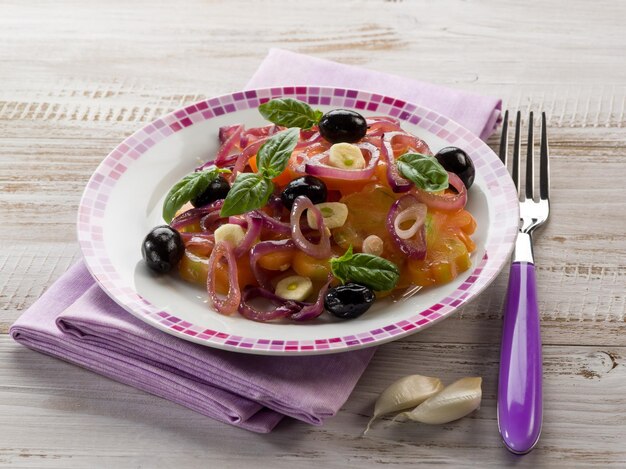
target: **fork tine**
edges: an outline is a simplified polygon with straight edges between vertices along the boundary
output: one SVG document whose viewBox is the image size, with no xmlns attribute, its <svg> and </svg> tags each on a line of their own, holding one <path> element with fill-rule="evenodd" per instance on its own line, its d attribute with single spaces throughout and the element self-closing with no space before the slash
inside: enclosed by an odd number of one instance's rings
<svg viewBox="0 0 626 469">
<path fill-rule="evenodd" d="M 547 135 L 546 117 L 545 112 L 542 112 L 541 132 L 540 155 L 540 199 L 547 200 L 549 196 L 550 179 L 549 174 L 549 155 Z"/>
<path fill-rule="evenodd" d="M 506 168 L 507 163 L 508 145 L 508 130 L 509 112 L 510 111 L 506 110 L 504 116 L 501 135 L 500 146 L 500 150 L 499 157 Z"/>
<path fill-rule="evenodd" d="M 529 114 L 528 129 L 528 141 L 527 148 L 525 192 L 526 198 L 532 200 L 533 198 L 534 170 L 534 155 L 533 148 L 534 144 L 533 125 L 533 113 L 532 110 Z"/>
<path fill-rule="evenodd" d="M 512 173 L 511 175 L 516 188 L 518 197 L 519 197 L 520 193 L 519 187 L 520 171 L 520 159 L 521 145 L 520 141 L 521 125 L 521 112 L 517 110 L 515 129 L 513 158 Z"/>
</svg>

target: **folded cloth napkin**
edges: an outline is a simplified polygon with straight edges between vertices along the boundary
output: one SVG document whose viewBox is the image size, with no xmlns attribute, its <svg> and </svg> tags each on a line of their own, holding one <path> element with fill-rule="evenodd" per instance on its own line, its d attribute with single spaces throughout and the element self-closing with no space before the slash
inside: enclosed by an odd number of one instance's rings
<svg viewBox="0 0 626 469">
<path fill-rule="evenodd" d="M 294 357 L 270 357 L 227 352 L 194 344 L 164 333 L 138 320 L 119 307 L 98 286 L 80 261 L 46 291 L 11 327 L 10 332 L 15 340 L 33 349 L 65 360 L 188 407 L 212 418 L 256 432 L 269 432 L 285 415 L 313 424 L 321 424 L 325 419 L 334 415 L 345 402 L 375 352 L 373 348 L 333 355 Z M 350 87 L 354 83 L 360 88 L 402 97 L 420 103 L 420 90 L 436 90 L 443 105 L 434 108 L 457 119 L 468 128 L 485 127 L 496 112 L 499 102 L 490 98 L 479 98 L 459 92 L 278 50 L 272 50 L 247 87 L 286 84 L 286 79 L 295 83 L 326 84 Z M 272 74 L 278 70 L 282 73 L 279 81 Z M 335 83 L 327 80 L 330 73 L 337 78 Z M 398 95 L 400 89 L 413 94 Z M 286 70 L 294 75 L 285 79 Z M 474 109 L 462 111 L 465 106 Z"/>
<path fill-rule="evenodd" d="M 246 86 L 250 89 L 270 86 L 302 84 L 354 88 L 390 96 L 427 107 L 452 119 L 485 140 L 494 132 L 501 118 L 501 99 L 479 95 L 460 90 L 408 79 L 401 77 L 348 65 L 341 64 L 280 49 L 271 49 L 268 55 Z"/>
</svg>

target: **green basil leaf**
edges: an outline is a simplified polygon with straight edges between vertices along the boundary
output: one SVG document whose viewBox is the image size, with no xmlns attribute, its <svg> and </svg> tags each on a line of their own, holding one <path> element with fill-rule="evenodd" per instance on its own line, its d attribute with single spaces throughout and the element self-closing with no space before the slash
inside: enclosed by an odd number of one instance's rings
<svg viewBox="0 0 626 469">
<path fill-rule="evenodd" d="M 260 148 L 257 155 L 257 164 L 259 169 L 259 173 L 271 179 L 281 174 L 286 168 L 293 151 L 298 142 L 300 131 L 296 128 L 292 128 L 279 133 L 268 139 Z"/>
<path fill-rule="evenodd" d="M 273 192 L 274 188 L 272 181 L 256 173 L 240 173 L 233 183 L 221 209 L 220 216 L 225 217 L 241 214 L 260 208 L 268 202 L 270 196 Z"/>
<path fill-rule="evenodd" d="M 417 153 L 406 153 L 399 157 L 397 161 L 397 166 L 402 176 L 411 181 L 419 188 L 429 192 L 434 192 L 443 190 L 448 187 L 448 173 L 438 161 L 434 157 Z"/>
<path fill-rule="evenodd" d="M 393 263 L 381 257 L 369 254 L 359 253 L 353 254 L 351 245 L 344 255 L 338 258 L 331 259 L 330 263 L 332 272 L 334 276 L 343 282 L 352 281 L 369 287 L 376 291 L 384 291 L 393 289 L 396 285 L 399 279 L 400 273 L 399 268 Z"/>
<path fill-rule="evenodd" d="M 273 99 L 259 106 L 259 111 L 264 118 L 277 125 L 288 127 L 297 127 L 303 129 L 309 129 L 320 121 L 323 114 L 321 111 L 313 109 L 307 104 L 301 101 L 289 98 L 280 98 L 278 99 Z"/>
<path fill-rule="evenodd" d="M 171 188 L 165 199 L 162 211 L 163 219 L 168 223 L 172 220 L 176 212 L 185 204 L 206 190 L 210 183 L 218 177 L 222 173 L 230 173 L 230 170 L 218 168 L 214 166 L 210 167 L 202 171 L 190 173 L 184 177 Z"/>
</svg>

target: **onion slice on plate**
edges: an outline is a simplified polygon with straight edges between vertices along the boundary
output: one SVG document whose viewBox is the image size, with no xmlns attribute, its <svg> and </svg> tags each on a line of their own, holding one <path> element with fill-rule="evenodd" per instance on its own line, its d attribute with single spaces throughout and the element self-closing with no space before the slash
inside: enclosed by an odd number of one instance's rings
<svg viewBox="0 0 626 469">
<path fill-rule="evenodd" d="M 425 222 L 427 210 L 426 206 L 420 202 L 416 196 L 412 194 L 407 194 L 396 201 L 392 206 L 388 213 L 386 224 L 387 229 L 397 247 L 406 255 L 412 259 L 424 259 L 426 255 L 426 241 Z M 406 229 L 400 228 L 401 223 L 414 220 L 410 228 Z"/>
<path fill-rule="evenodd" d="M 260 242 L 253 246 L 250 252 L 250 266 L 252 271 L 260 286 L 268 290 L 272 288 L 270 283 L 262 269 L 258 264 L 258 260 L 262 257 L 270 253 L 294 250 L 296 247 L 295 243 L 290 239 L 283 240 L 269 240 Z"/>
<path fill-rule="evenodd" d="M 318 259 L 323 259 L 331 256 L 330 232 L 326 228 L 323 216 L 318 208 L 312 203 L 310 199 L 304 196 L 300 196 L 295 199 L 292 207 L 290 219 L 291 227 L 291 232 L 293 241 L 298 248 L 307 254 Z M 314 244 L 305 237 L 300 226 L 300 221 L 302 214 L 307 210 L 311 210 L 315 218 L 320 238 L 318 244 Z"/>
<path fill-rule="evenodd" d="M 170 222 L 170 226 L 175 229 L 179 230 L 191 224 L 201 220 L 204 217 L 212 213 L 220 210 L 224 202 L 222 198 L 208 205 L 188 210 L 177 216 Z"/>
<path fill-rule="evenodd" d="M 407 135 L 403 132 L 387 132 L 382 135 L 381 155 L 386 164 L 386 173 L 388 184 L 395 193 L 406 192 L 414 185 L 408 180 L 402 177 L 399 172 L 396 164 L 392 144 L 393 139 L 397 137 Z"/>
<path fill-rule="evenodd" d="M 291 315 L 290 319 L 297 321 L 306 321 L 311 320 L 316 318 L 322 314 L 324 310 L 324 299 L 329 287 L 332 280 L 331 275 L 326 283 L 320 290 L 317 299 L 315 303 L 309 304 L 304 305 L 299 311 Z"/>
<path fill-rule="evenodd" d="M 237 247 L 233 251 L 235 256 L 237 258 L 249 252 L 254 243 L 261 233 L 261 230 L 263 226 L 263 219 L 255 212 L 246 213 L 245 219 L 247 223 L 247 228 L 244 237 Z"/>
<path fill-rule="evenodd" d="M 374 144 L 363 142 L 355 145 L 363 152 L 364 151 L 369 154 L 365 168 L 356 170 L 344 169 L 339 168 L 328 165 L 329 153 L 325 152 L 321 155 L 310 159 L 305 162 L 305 172 L 310 175 L 325 178 L 329 178 L 345 180 L 358 181 L 368 180 L 373 176 L 379 159 L 380 153 L 379 149 Z"/>
<path fill-rule="evenodd" d="M 454 173 L 448 172 L 449 183 L 457 192 L 457 194 L 436 194 L 418 189 L 416 195 L 419 200 L 430 208 L 448 211 L 458 211 L 465 207 L 467 200 L 467 191 L 465 186 L 461 179 Z"/>
<path fill-rule="evenodd" d="M 220 147 L 216 156 L 214 164 L 219 167 L 223 167 L 228 160 L 228 157 L 235 146 L 240 143 L 241 135 L 244 128 L 244 125 L 239 125 L 233 130 L 229 129 L 229 133 L 228 137 Z M 222 134 L 222 128 L 220 128 L 220 137 L 223 138 L 226 136 Z"/>
<path fill-rule="evenodd" d="M 216 310 L 220 313 L 226 315 L 231 315 L 237 311 L 241 300 L 241 294 L 238 282 L 238 274 L 235 256 L 232 247 L 226 242 L 220 240 L 215 246 L 209 258 L 208 265 L 207 290 L 211 301 Z M 217 267 L 222 258 L 226 259 L 228 269 L 229 289 L 225 299 L 221 299 L 217 293 L 215 284 Z"/>
<path fill-rule="evenodd" d="M 262 322 L 289 317 L 301 309 L 299 304 L 291 300 L 286 300 L 263 288 L 247 286 L 244 290 L 242 298 L 238 308 L 239 313 L 246 318 L 255 321 Z M 259 310 L 250 305 L 250 301 L 259 297 L 267 300 L 277 307 L 273 309 L 267 310 Z"/>
</svg>

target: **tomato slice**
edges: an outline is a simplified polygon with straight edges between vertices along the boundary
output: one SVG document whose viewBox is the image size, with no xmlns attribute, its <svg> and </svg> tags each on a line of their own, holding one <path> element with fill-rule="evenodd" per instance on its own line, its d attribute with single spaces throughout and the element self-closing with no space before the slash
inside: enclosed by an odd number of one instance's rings
<svg viewBox="0 0 626 469">
<path fill-rule="evenodd" d="M 450 213 L 435 211 L 430 211 L 427 220 L 427 255 L 425 259 L 420 261 L 408 260 L 404 272 L 416 285 L 425 286 L 437 285 L 450 282 L 460 274 L 471 267 L 470 253 L 474 251 L 476 246 L 469 236 L 475 229 L 476 223 L 470 213 L 464 210 L 458 212 Z"/>
<path fill-rule="evenodd" d="M 382 238 L 384 248 L 382 256 L 390 260 L 400 266 L 404 263 L 405 257 L 396 246 L 387 230 L 385 222 L 389 211 L 392 205 L 400 195 L 394 193 L 389 189 L 380 185 L 372 184 L 361 191 L 341 198 L 341 202 L 347 205 L 349 213 L 345 224 L 341 227 L 332 230 L 334 241 L 346 251 L 351 244 L 355 251 L 361 251 L 364 239 L 372 234 Z"/>
</svg>

